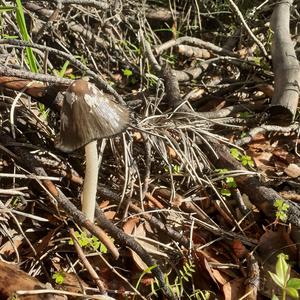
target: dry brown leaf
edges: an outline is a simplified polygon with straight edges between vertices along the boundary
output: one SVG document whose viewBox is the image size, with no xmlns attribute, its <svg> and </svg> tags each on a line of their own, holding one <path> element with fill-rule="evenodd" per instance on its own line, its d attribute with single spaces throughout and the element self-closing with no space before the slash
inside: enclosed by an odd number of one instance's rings
<svg viewBox="0 0 300 300">
<path fill-rule="evenodd" d="M 129 235 L 133 233 L 134 231 L 135 226 L 139 223 L 140 219 L 139 217 L 133 217 L 129 218 L 123 226 L 123 231 L 127 234 Z"/>
<path fill-rule="evenodd" d="M 224 284 L 222 288 L 223 290 L 224 296 L 224 300 L 236 300 L 243 296 L 245 288 L 244 281 L 246 280 L 243 278 L 237 278 Z"/>
</svg>

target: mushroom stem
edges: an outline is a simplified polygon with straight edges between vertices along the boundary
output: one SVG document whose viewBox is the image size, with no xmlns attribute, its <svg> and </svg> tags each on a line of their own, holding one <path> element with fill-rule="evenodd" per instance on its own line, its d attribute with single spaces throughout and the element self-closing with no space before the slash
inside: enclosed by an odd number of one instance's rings
<svg viewBox="0 0 300 300">
<path fill-rule="evenodd" d="M 94 218 L 96 202 L 97 185 L 98 179 L 98 158 L 97 145 L 97 141 L 93 141 L 85 146 L 86 166 L 84 183 L 83 187 L 82 202 L 82 211 L 91 222 L 94 222 Z"/>
</svg>

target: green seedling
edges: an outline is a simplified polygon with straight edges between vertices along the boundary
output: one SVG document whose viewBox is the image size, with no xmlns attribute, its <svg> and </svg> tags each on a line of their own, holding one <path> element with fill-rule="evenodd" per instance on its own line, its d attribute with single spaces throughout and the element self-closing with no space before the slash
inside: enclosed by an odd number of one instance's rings
<svg viewBox="0 0 300 300">
<path fill-rule="evenodd" d="M 230 151 L 232 157 L 238 160 L 240 160 L 241 156 L 242 156 L 241 152 L 237 149 L 235 148 L 231 148 Z"/>
<path fill-rule="evenodd" d="M 145 275 L 150 274 L 151 274 L 151 272 L 155 267 L 156 269 L 157 265 L 152 265 L 154 266 L 151 266 L 144 270 L 141 275 L 140 275 L 135 287 L 137 289 L 138 289 L 142 280 Z M 135 299 L 135 294 L 133 297 L 133 300 Z"/>
<path fill-rule="evenodd" d="M 230 171 L 228 169 L 224 168 L 222 169 L 215 169 L 215 171 L 222 175 L 227 173 Z"/>
<path fill-rule="evenodd" d="M 259 57 L 255 56 L 253 57 L 252 58 L 252 59 L 255 65 L 260 66 L 261 68 L 262 61 L 262 57 Z"/>
<path fill-rule="evenodd" d="M 226 176 L 225 181 L 226 183 L 229 188 L 237 188 L 237 185 L 235 180 L 234 177 L 229 177 L 231 176 L 227 177 Z"/>
<path fill-rule="evenodd" d="M 16 20 L 23 40 L 29 42 L 30 40 L 30 36 L 27 30 L 27 28 L 25 20 L 24 12 L 21 0 L 16 0 Z M 38 71 L 37 63 L 36 62 L 36 58 L 33 52 L 32 48 L 26 47 L 26 58 L 31 71 L 35 73 L 39 72 Z"/>
<path fill-rule="evenodd" d="M 231 148 L 230 151 L 232 157 L 240 161 L 242 161 L 241 162 L 243 166 L 247 166 L 251 168 L 255 167 L 254 166 L 254 162 L 251 157 L 247 155 L 243 155 L 239 150 L 235 148 Z"/>
<path fill-rule="evenodd" d="M 254 167 L 254 162 L 250 156 L 246 155 L 242 155 L 241 160 L 242 165 L 244 166 L 248 166 L 252 168 Z"/>
<path fill-rule="evenodd" d="M 276 199 L 274 203 L 274 207 L 277 209 L 276 214 L 276 219 L 283 222 L 286 222 L 288 217 L 287 214 L 287 212 L 289 208 L 289 204 L 285 201 L 282 199 Z"/>
<path fill-rule="evenodd" d="M 223 188 L 223 190 L 222 188 L 220 192 L 222 196 L 229 197 L 231 196 L 231 191 L 229 189 Z"/>
<path fill-rule="evenodd" d="M 65 75 L 67 68 L 69 65 L 69 61 L 65 61 L 65 62 L 63 66 L 59 72 L 58 71 L 58 76 L 63 78 Z"/>
<path fill-rule="evenodd" d="M 61 272 L 56 272 L 52 275 L 52 279 L 54 279 L 56 284 L 60 284 L 59 285 L 63 284 L 64 280 L 64 278 L 65 278 L 63 273 Z"/>
<path fill-rule="evenodd" d="M 248 136 L 248 133 L 244 131 L 242 131 L 240 135 L 240 138 L 244 138 L 244 137 Z"/>
<path fill-rule="evenodd" d="M 126 76 L 128 78 L 133 75 L 133 72 L 129 69 L 123 69 L 122 71 L 124 76 Z"/>
<path fill-rule="evenodd" d="M 181 170 L 181 166 L 177 164 L 172 164 L 170 165 L 171 167 L 171 171 L 172 173 L 177 175 L 180 174 Z M 165 165 L 164 168 L 164 170 L 167 174 L 170 170 L 169 165 Z"/>
<path fill-rule="evenodd" d="M 221 195 L 222 195 L 226 197 L 230 197 L 231 195 L 230 187 L 231 188 L 237 188 L 237 185 L 235 180 L 234 177 L 230 176 L 225 177 L 225 180 L 221 180 L 224 187 L 220 190 Z M 216 169 L 217 172 L 222 175 L 227 176 L 225 175 L 229 172 L 227 168 L 226 170 L 225 168 L 223 169 Z"/>
<path fill-rule="evenodd" d="M 276 257 L 278 258 L 276 264 L 276 273 L 270 272 L 269 270 L 269 273 L 272 279 L 281 289 L 282 293 L 281 298 L 281 300 L 286 300 L 287 295 L 291 296 L 293 298 L 297 299 L 299 298 L 299 294 L 298 290 L 300 290 L 300 279 L 298 278 L 290 278 L 290 272 L 291 268 L 289 264 L 288 263 L 287 264 L 288 256 L 282 253 L 281 253 Z M 272 300 L 278 300 L 280 299 L 277 295 L 273 295 Z"/>
<path fill-rule="evenodd" d="M 77 238 L 79 245 L 83 248 L 92 248 L 92 249 L 100 251 L 102 253 L 107 253 L 107 249 L 105 245 L 104 244 L 100 242 L 98 238 L 94 236 L 87 236 L 89 235 L 85 232 L 84 231 L 82 232 L 75 231 L 75 237 Z M 72 245 L 74 244 L 73 240 L 71 239 L 70 238 L 69 244 Z"/>
<path fill-rule="evenodd" d="M 179 271 L 173 283 L 170 282 L 169 276 L 165 273 L 164 280 L 165 284 L 170 291 L 174 298 L 185 299 L 192 299 L 207 300 L 210 298 L 211 292 L 198 290 L 193 290 L 193 293 L 187 292 L 185 289 L 185 285 L 192 282 L 193 275 L 195 272 L 195 265 L 192 261 L 188 260 Z M 151 290 L 153 295 L 157 296 L 157 292 L 160 287 L 156 278 L 151 284 Z"/>
</svg>

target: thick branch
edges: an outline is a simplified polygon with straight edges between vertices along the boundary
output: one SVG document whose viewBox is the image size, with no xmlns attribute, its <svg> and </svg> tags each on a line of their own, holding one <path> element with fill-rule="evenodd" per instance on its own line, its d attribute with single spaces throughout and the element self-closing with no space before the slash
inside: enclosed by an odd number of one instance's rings
<svg viewBox="0 0 300 300">
<path fill-rule="evenodd" d="M 276 5 L 271 18 L 271 27 L 274 32 L 272 47 L 272 58 L 275 77 L 275 87 L 271 105 L 269 112 L 271 115 L 270 122 L 274 124 L 283 125 L 288 125 L 293 121 L 296 111 L 298 103 L 300 91 L 300 68 L 290 35 L 289 25 L 290 15 L 290 7 L 293 1 L 289 0 L 288 1 L 280 2 Z"/>
</svg>

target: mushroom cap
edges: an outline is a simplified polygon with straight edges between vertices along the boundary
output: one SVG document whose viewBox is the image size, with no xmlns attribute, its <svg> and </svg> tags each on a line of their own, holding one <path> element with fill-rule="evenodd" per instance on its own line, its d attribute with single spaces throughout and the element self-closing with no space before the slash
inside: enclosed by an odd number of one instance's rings
<svg viewBox="0 0 300 300">
<path fill-rule="evenodd" d="M 94 140 L 112 136 L 121 132 L 129 125 L 129 110 L 111 100 L 95 86 L 95 85 L 84 80 L 77 80 L 70 85 L 65 94 L 61 112 L 61 116 L 60 133 L 57 138 L 55 143 L 55 147 L 64 152 L 71 152 L 85 145 Z"/>
</svg>

